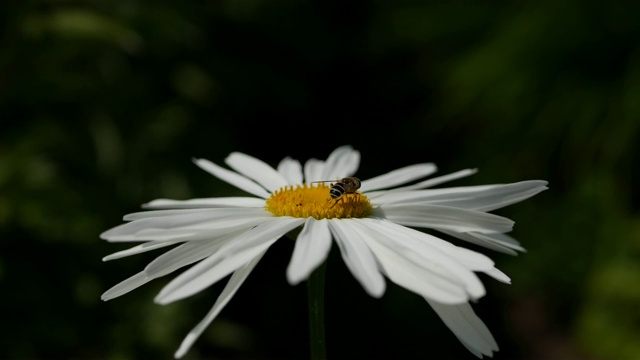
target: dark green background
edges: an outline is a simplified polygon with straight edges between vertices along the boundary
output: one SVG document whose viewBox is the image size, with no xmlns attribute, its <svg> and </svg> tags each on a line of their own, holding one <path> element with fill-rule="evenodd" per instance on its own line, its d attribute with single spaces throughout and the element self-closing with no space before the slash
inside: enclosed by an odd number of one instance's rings
<svg viewBox="0 0 640 360">
<path fill-rule="evenodd" d="M 479 174 L 450 184 L 456 186 L 547 179 L 551 189 L 498 212 L 517 221 L 513 234 L 529 251 L 516 257 L 472 247 L 492 257 L 514 282 L 510 287 L 483 276 L 489 293 L 474 307 L 491 329 L 501 348 L 495 359 L 637 359 L 640 355 L 640 171 L 640 31 L 638 2 L 552 1 L 489 2 L 383 1 L 260 1 L 156 2 L 95 0 L 91 1 L 7 1 L 0 13 L 0 359 L 170 359 L 184 336 L 210 308 L 222 286 L 218 285 L 189 299 L 166 306 L 155 305 L 152 298 L 172 276 L 159 279 L 127 295 L 105 303 L 99 294 L 143 268 L 158 252 L 102 263 L 101 257 L 128 247 L 99 240 L 99 233 L 121 223 L 121 217 L 153 199 L 241 195 L 239 191 L 195 167 L 190 158 L 203 157 L 220 164 L 229 152 L 242 151 L 275 165 L 283 156 L 324 158 L 337 146 L 349 143 L 363 153 L 359 177 L 364 179 L 417 162 L 437 162 L 441 174 L 477 166 Z M 382 358 L 473 359 L 421 298 L 391 284 L 382 300 L 369 298 L 347 270 L 334 247 L 328 264 L 327 309 L 328 353 L 331 359 Z M 293 244 L 285 239 L 277 243 L 185 359 L 304 359 L 308 355 L 305 286 L 288 286 L 284 275 Z"/>
</svg>

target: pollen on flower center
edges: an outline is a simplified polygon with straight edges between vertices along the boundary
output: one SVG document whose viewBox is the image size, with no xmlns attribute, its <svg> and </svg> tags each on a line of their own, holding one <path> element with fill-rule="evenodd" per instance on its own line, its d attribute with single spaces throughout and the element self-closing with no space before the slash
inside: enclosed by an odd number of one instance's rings
<svg viewBox="0 0 640 360">
<path fill-rule="evenodd" d="M 330 195 L 330 187 L 324 184 L 313 186 L 304 183 L 304 185 L 288 186 L 280 189 L 273 193 L 266 201 L 266 209 L 277 216 L 288 216 L 302 218 L 312 217 L 316 219 L 349 218 L 363 218 L 370 215 L 373 209 L 367 197 L 359 192 L 352 194 L 345 194 L 337 199 L 332 199 Z"/>
</svg>

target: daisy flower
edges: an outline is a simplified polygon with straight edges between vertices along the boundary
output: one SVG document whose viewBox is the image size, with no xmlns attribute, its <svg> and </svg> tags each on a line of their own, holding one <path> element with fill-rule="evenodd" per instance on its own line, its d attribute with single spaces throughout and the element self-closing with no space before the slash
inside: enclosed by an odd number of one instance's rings
<svg viewBox="0 0 640 360">
<path fill-rule="evenodd" d="M 424 180 L 438 170 L 433 163 L 414 164 L 367 180 L 343 179 L 355 176 L 360 160 L 360 153 L 349 146 L 342 146 L 333 151 L 326 160 L 310 159 L 303 164 L 289 157 L 284 158 L 275 169 L 261 160 L 242 153 L 232 152 L 225 160 L 230 170 L 204 159 L 194 159 L 195 164 L 212 175 L 249 193 L 252 197 L 229 197 L 182 200 L 157 199 L 142 206 L 150 211 L 137 212 L 124 216 L 126 223 L 102 233 L 99 237 L 111 242 L 141 242 L 141 244 L 105 257 L 105 261 L 167 247 L 175 246 L 146 265 L 145 269 L 111 288 L 102 295 L 103 300 L 112 299 L 186 266 L 191 266 L 167 284 L 154 299 L 156 303 L 167 304 L 193 295 L 229 276 L 227 283 L 209 312 L 186 337 L 175 354 L 175 358 L 181 358 L 231 299 L 271 245 L 287 234 L 295 238 L 293 253 L 286 272 L 287 281 L 293 286 L 305 280 L 326 260 L 334 240 L 348 269 L 369 295 L 378 298 L 385 293 L 386 279 L 423 297 L 463 345 L 477 357 L 490 356 L 499 349 L 491 333 L 469 304 L 485 295 L 485 288 L 476 273 L 484 273 L 505 284 L 511 280 L 495 267 L 493 261 L 483 254 L 458 246 L 418 229 L 426 229 L 509 254 L 524 250 L 517 241 L 506 234 L 513 229 L 514 221 L 488 212 L 526 199 L 546 189 L 547 181 L 535 180 L 506 184 L 429 189 L 436 185 L 474 174 L 477 170 L 469 169 Z"/>
</svg>

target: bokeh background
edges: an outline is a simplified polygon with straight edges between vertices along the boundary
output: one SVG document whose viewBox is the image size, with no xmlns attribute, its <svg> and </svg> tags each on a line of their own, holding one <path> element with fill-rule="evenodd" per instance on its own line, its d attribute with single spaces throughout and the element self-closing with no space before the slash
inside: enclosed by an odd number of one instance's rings
<svg viewBox="0 0 640 360">
<path fill-rule="evenodd" d="M 349 143 L 362 152 L 361 179 L 419 162 L 436 162 L 440 174 L 477 167 L 480 173 L 450 184 L 456 186 L 547 179 L 551 189 L 498 212 L 517 221 L 513 234 L 529 251 L 515 257 L 467 245 L 492 257 L 514 282 L 508 286 L 483 276 L 489 294 L 473 306 L 491 329 L 501 348 L 494 359 L 640 359 L 640 140 L 640 7 L 638 2 L 554 1 L 487 2 L 391 1 L 295 1 L 231 0 L 200 2 L 167 1 L 157 2 L 95 0 L 91 1 L 5 1 L 0 20 L 0 359 L 170 359 L 186 334 L 208 310 L 221 288 L 219 284 L 189 299 L 166 306 L 155 305 L 152 298 L 172 276 L 159 279 L 120 298 L 102 303 L 100 293 L 143 268 L 158 252 L 102 263 L 101 258 L 129 246 L 103 242 L 97 236 L 151 199 L 242 195 L 239 191 L 195 167 L 190 158 L 200 156 L 221 164 L 231 151 L 242 151 L 274 165 L 286 155 L 299 159 L 325 158 L 335 147 Z M 328 261 L 326 299 L 328 353 L 331 359 L 382 358 L 474 359 L 419 297 L 390 283 L 383 299 L 370 299 L 345 268 L 335 246 Z M 305 284 L 290 287 L 284 273 L 294 244 L 286 240 L 276 243 L 223 312 L 184 359 L 303 359 L 308 357 Z"/>
</svg>

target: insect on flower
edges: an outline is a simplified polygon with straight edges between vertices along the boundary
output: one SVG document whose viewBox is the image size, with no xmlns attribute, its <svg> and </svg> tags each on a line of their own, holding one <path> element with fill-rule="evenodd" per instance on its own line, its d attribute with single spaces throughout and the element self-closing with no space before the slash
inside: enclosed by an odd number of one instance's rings
<svg viewBox="0 0 640 360">
<path fill-rule="evenodd" d="M 150 211 L 135 212 L 124 217 L 125 222 L 99 234 L 102 239 L 113 243 L 136 242 L 140 244 L 104 257 L 106 261 L 176 245 L 156 258 L 142 270 L 112 287 L 100 297 L 106 301 L 121 296 L 154 280 L 184 268 L 188 268 L 164 286 L 155 299 L 156 303 L 165 305 L 197 294 L 227 278 L 227 282 L 210 310 L 185 338 L 173 356 L 178 359 L 183 357 L 233 297 L 272 245 L 287 234 L 297 233 L 286 274 L 289 284 L 295 285 L 307 280 L 327 261 L 331 251 L 339 251 L 348 269 L 367 294 L 375 298 L 383 297 L 389 281 L 423 298 L 464 346 L 479 358 L 492 357 L 499 347 L 486 325 L 475 313 L 470 303 L 484 297 L 487 291 L 477 273 L 482 273 L 508 285 L 511 281 L 488 256 L 438 238 L 440 234 L 513 255 L 525 250 L 516 239 L 510 237 L 514 222 L 491 211 L 525 200 L 547 189 L 548 181 L 528 180 L 512 183 L 431 189 L 435 185 L 476 174 L 476 169 L 468 169 L 428 179 L 437 169 L 433 163 L 420 163 L 403 167 L 362 181 L 354 177 L 360 164 L 360 152 L 347 145 L 334 150 L 325 160 L 311 159 L 303 164 L 287 156 L 275 167 L 247 154 L 233 152 L 224 160 L 231 170 L 202 158 L 193 159 L 195 164 L 212 175 L 246 192 L 252 196 L 211 197 L 180 200 L 156 199 L 143 206 Z M 321 178 L 337 180 L 315 182 L 332 184 L 309 186 L 310 181 Z M 345 206 L 332 209 L 341 200 Z"/>
<path fill-rule="evenodd" d="M 336 182 L 331 184 L 330 193 L 331 198 L 337 200 L 331 207 L 335 206 L 339 201 L 343 200 L 343 196 L 346 194 L 355 194 L 361 185 L 361 181 L 355 177 L 347 177 L 337 180 L 333 180 L 315 181 L 310 183 Z"/>
</svg>

